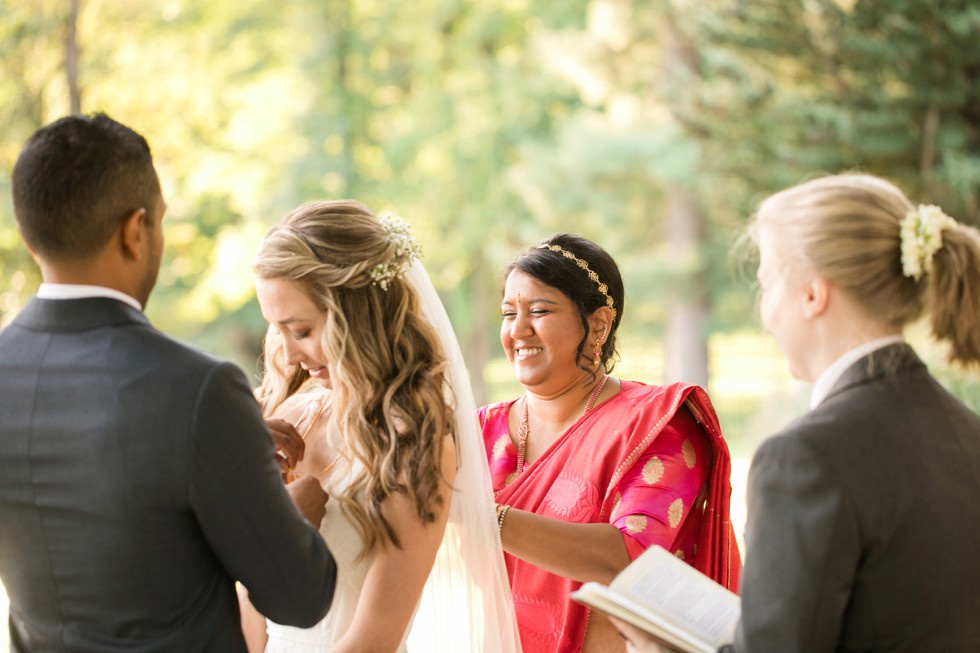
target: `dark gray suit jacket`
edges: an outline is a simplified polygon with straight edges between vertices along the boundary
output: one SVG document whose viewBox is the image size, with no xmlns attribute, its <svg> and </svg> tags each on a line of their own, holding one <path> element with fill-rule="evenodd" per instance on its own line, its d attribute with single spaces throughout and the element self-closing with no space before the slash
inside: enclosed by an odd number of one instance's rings
<svg viewBox="0 0 980 653">
<path fill-rule="evenodd" d="M 980 652 L 980 418 L 939 385 L 908 345 L 896 345 L 878 351 L 849 368 L 822 404 L 759 447 L 749 473 L 745 563 L 742 581 L 742 618 L 732 650 L 742 653 L 847 652 Z"/>
<path fill-rule="evenodd" d="M 12 650 L 20 651 L 244 652 L 233 580 L 243 582 L 257 608 L 275 621 L 308 627 L 319 620 L 330 605 L 337 569 L 318 532 L 294 509 L 279 479 L 272 443 L 243 373 L 237 368 L 191 349 L 155 331 L 140 312 L 114 299 L 47 300 L 34 298 L 0 335 L 0 575 L 9 595 Z"/>
</svg>

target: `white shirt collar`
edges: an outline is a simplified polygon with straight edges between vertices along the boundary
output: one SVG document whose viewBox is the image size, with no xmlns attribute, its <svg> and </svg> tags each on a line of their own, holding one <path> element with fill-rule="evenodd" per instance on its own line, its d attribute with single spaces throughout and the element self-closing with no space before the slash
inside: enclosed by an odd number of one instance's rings
<svg viewBox="0 0 980 653">
<path fill-rule="evenodd" d="M 824 370 L 816 381 L 811 395 L 810 406 L 811 410 L 820 405 L 827 396 L 832 388 L 848 368 L 862 358 L 877 350 L 890 345 L 904 342 L 904 338 L 900 335 L 894 335 L 880 338 L 867 342 L 845 353 Z"/>
<path fill-rule="evenodd" d="M 136 299 L 117 290 L 100 286 L 75 284 L 41 283 L 36 293 L 37 298 L 58 300 L 87 298 L 94 297 L 104 297 L 118 300 L 127 304 L 142 312 L 142 306 Z"/>
</svg>

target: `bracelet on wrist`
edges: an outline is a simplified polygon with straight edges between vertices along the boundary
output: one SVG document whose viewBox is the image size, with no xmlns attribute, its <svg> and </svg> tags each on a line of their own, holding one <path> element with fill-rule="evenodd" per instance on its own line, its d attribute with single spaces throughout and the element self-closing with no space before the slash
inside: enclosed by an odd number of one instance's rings
<svg viewBox="0 0 980 653">
<path fill-rule="evenodd" d="M 497 505 L 497 520 L 498 532 L 502 532 L 502 528 L 506 515 L 509 510 L 511 506 L 507 505 Z"/>
</svg>

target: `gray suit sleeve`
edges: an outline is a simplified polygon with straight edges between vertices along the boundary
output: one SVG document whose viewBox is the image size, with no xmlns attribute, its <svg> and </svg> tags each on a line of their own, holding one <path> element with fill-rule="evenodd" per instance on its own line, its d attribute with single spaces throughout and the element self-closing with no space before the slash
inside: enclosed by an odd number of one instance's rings
<svg viewBox="0 0 980 653">
<path fill-rule="evenodd" d="M 198 401 L 191 452 L 194 458 L 189 486 L 191 504 L 206 538 L 230 576 L 240 581 L 249 591 L 249 598 L 260 612 L 277 623 L 302 627 L 312 626 L 324 616 L 331 602 L 336 580 L 335 563 L 318 531 L 295 509 L 281 482 L 271 439 L 267 432 L 258 406 L 241 371 L 231 364 L 221 363 L 204 383 Z"/>
<path fill-rule="evenodd" d="M 854 510 L 840 484 L 841 471 L 830 468 L 825 459 L 802 438 L 789 434 L 772 438 L 761 446 L 754 457 L 749 474 L 746 537 L 746 557 L 741 585 L 742 615 L 732 652 L 747 653 L 778 651 L 782 653 L 814 653 L 837 650 L 843 616 L 847 605 L 859 556 L 858 528 Z"/>
</svg>

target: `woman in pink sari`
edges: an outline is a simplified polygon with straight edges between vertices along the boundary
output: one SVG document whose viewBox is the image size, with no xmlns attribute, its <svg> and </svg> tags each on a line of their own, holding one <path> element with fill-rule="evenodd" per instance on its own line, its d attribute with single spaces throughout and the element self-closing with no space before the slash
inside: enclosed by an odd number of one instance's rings
<svg viewBox="0 0 980 653">
<path fill-rule="evenodd" d="M 524 653 L 553 653 L 624 650 L 624 642 L 603 616 L 592 618 L 588 609 L 570 600 L 569 594 L 587 580 L 606 583 L 649 546 L 660 545 L 732 590 L 737 590 L 740 561 L 728 514 L 730 458 L 714 411 L 703 389 L 690 385 L 651 386 L 610 377 L 615 356 L 615 336 L 623 314 L 623 283 L 616 263 L 602 248 L 581 237 L 561 233 L 531 248 L 508 267 L 503 291 L 501 343 L 526 394 L 521 398 L 483 407 L 479 412 Z"/>
</svg>

